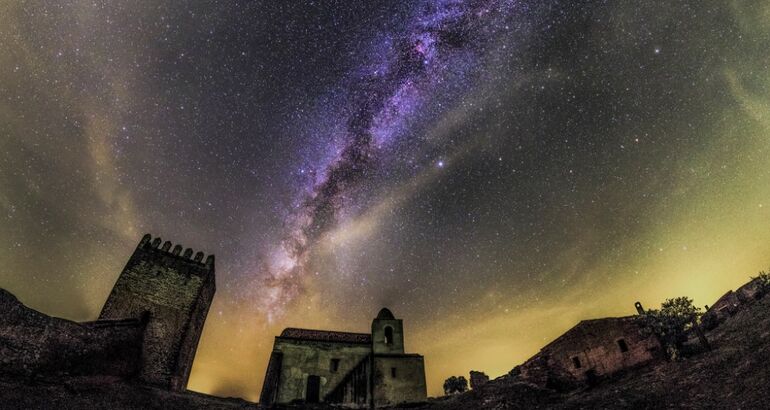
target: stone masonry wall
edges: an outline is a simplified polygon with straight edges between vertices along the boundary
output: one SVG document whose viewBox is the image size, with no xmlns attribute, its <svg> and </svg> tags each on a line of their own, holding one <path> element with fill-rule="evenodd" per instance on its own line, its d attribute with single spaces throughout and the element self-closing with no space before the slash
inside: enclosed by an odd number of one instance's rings
<svg viewBox="0 0 770 410">
<path fill-rule="evenodd" d="M 86 376 L 131 378 L 136 374 L 139 368 L 144 325 L 140 320 L 123 320 L 80 323 L 48 316 L 25 306 L 7 291 L 0 289 L 0 375 L 8 375 L 18 377 L 49 377 Z"/>
<path fill-rule="evenodd" d="M 139 317 L 148 312 L 149 316 L 142 353 L 142 367 L 140 377 L 142 381 L 174 390 L 185 390 L 195 352 L 206 315 L 215 291 L 213 256 L 202 262 L 203 254 L 199 252 L 191 259 L 192 250 L 188 249 L 180 256 L 182 247 L 178 245 L 172 251 L 170 241 L 160 247 L 160 237 L 151 242 L 148 234 L 142 240 L 119 277 L 101 312 L 100 319 L 106 319 Z"/>
<path fill-rule="evenodd" d="M 520 367 L 522 376 L 540 384 L 553 382 L 559 378 L 561 382 L 578 381 L 585 381 L 591 378 L 611 374 L 623 369 L 633 367 L 660 357 L 661 353 L 659 342 L 656 338 L 642 331 L 642 325 L 636 316 L 626 318 L 611 318 L 583 321 L 550 344 L 545 347 L 534 357 Z"/>
<path fill-rule="evenodd" d="M 319 376 L 321 381 L 320 396 L 322 400 L 328 394 L 342 381 L 345 375 L 370 354 L 371 348 L 370 344 L 336 343 L 277 338 L 273 350 L 282 353 L 280 384 L 276 398 L 276 403 L 289 403 L 293 401 L 305 399 L 308 375 L 314 375 Z M 333 372 L 330 367 L 332 359 L 340 359 L 337 370 Z"/>
<path fill-rule="evenodd" d="M 423 356 L 411 354 L 395 354 L 393 355 L 375 355 L 373 380 L 374 392 L 374 404 L 378 407 L 399 404 L 426 401 L 427 395 Z"/>
</svg>

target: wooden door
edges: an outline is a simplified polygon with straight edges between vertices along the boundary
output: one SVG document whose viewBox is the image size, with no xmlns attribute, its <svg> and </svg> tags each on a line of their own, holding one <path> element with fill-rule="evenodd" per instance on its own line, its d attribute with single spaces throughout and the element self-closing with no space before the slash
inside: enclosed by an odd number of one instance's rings
<svg viewBox="0 0 770 410">
<path fill-rule="evenodd" d="M 309 375 L 307 380 L 306 399 L 306 403 L 318 403 L 320 399 L 320 377 L 316 375 Z"/>
</svg>

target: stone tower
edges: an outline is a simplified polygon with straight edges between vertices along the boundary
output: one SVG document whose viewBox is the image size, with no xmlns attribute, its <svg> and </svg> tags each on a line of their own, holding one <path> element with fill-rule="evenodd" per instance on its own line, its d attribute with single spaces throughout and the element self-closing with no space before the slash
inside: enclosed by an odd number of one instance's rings
<svg viewBox="0 0 770 410">
<path fill-rule="evenodd" d="M 378 354 L 392 354 L 396 353 L 400 354 L 404 354 L 404 340 L 402 320 L 396 319 L 390 310 L 386 308 L 382 308 L 372 323 L 372 339 L 373 353 Z"/>
<path fill-rule="evenodd" d="M 182 245 L 177 245 L 171 250 L 172 242 L 166 241 L 161 247 L 161 239 L 148 234 L 143 237 L 121 273 L 100 314 L 100 319 L 144 318 L 147 322 L 143 346 L 139 377 L 142 381 L 175 391 L 185 390 L 200 336 L 215 290 L 215 277 L 214 256 L 210 254 L 203 263 L 203 252 L 196 253 L 194 258 L 192 249 L 182 250 Z"/>
</svg>

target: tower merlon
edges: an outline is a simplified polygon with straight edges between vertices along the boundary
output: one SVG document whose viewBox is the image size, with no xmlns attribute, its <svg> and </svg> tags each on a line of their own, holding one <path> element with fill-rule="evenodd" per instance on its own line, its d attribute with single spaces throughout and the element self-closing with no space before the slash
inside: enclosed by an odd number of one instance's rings
<svg viewBox="0 0 770 410">
<path fill-rule="evenodd" d="M 152 236 L 148 233 L 143 236 L 138 245 L 137 248 L 139 248 L 143 246 L 148 243 L 152 238 Z"/>
<path fill-rule="evenodd" d="M 215 259 L 213 253 L 204 259 L 205 255 L 202 251 L 195 252 L 192 248 L 185 248 L 180 244 L 175 245 L 170 241 L 163 242 L 160 237 L 153 238 L 149 233 L 142 238 L 137 247 L 137 251 L 148 252 L 159 257 L 164 256 L 194 265 L 207 271 L 214 271 Z"/>
</svg>

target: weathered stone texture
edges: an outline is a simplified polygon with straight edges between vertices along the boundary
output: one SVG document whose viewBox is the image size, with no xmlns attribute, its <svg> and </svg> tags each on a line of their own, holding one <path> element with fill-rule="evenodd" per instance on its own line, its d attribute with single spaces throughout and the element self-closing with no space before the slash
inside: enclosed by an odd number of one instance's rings
<svg viewBox="0 0 770 410">
<path fill-rule="evenodd" d="M 71 408 L 87 408 L 90 402 L 100 408 L 187 408 L 221 404 L 241 407 L 244 402 L 213 399 L 204 395 L 171 393 L 185 390 L 200 336 L 215 290 L 214 256 L 210 255 L 204 262 L 202 251 L 194 255 L 190 248 L 182 254 L 182 247 L 178 245 L 172 250 L 170 241 L 160 246 L 161 239 L 145 235 L 133 253 L 107 300 L 97 321 L 78 323 L 48 316 L 26 307 L 7 291 L 0 290 L 0 407 L 9 407 L 3 396 L 21 404 L 13 408 L 51 408 L 54 403 L 74 403 Z M 20 396 L 9 387 L 8 380 L 18 382 L 20 388 L 53 395 L 41 398 Z M 51 388 L 21 384 L 29 380 L 43 381 Z M 82 388 L 89 392 L 100 392 L 89 396 L 71 390 Z"/>
<path fill-rule="evenodd" d="M 394 318 L 393 314 L 387 308 L 383 308 L 372 322 L 371 330 L 373 351 L 376 354 L 383 354 L 404 353 L 405 349 L 404 342 L 403 322 L 399 319 Z M 390 340 L 386 340 L 389 336 Z"/>
<path fill-rule="evenodd" d="M 374 372 L 373 377 L 374 403 L 376 407 L 382 407 L 405 403 L 425 401 L 427 394 L 423 356 L 417 355 L 399 354 L 389 355 L 374 355 Z"/>
<path fill-rule="evenodd" d="M 403 321 L 395 318 L 389 310 L 383 308 L 372 323 L 372 334 L 339 332 L 290 328 L 284 330 L 276 339 L 267 370 L 260 401 L 264 406 L 318 401 L 324 403 L 340 404 L 350 407 L 386 406 L 406 402 L 424 401 L 427 395 L 423 359 L 420 355 L 404 353 Z M 318 383 L 318 395 L 315 387 Z"/>
<path fill-rule="evenodd" d="M 0 371 L 0 375 L 28 377 L 99 376 L 114 376 L 130 379 L 138 371 L 144 327 L 144 323 L 137 319 L 78 323 L 45 315 L 25 306 L 7 291 L 0 289 Z"/>
<path fill-rule="evenodd" d="M 643 330 L 644 322 L 637 316 L 632 317 L 610 318 L 583 321 L 546 346 L 536 355 L 520 367 L 521 377 L 541 385 L 551 387 L 576 382 L 589 381 L 593 378 L 607 375 L 651 361 L 661 357 L 660 343 L 653 335 Z"/>
<path fill-rule="evenodd" d="M 770 296 L 764 296 L 743 307 L 708 334 L 713 349 L 692 354 L 682 361 L 656 361 L 641 367 L 615 375 L 594 386 L 559 392 L 539 387 L 520 379 L 515 371 L 491 381 L 478 390 L 431 401 L 423 406 L 404 406 L 403 409 L 438 410 L 501 409 L 516 410 L 547 409 L 551 410 L 608 409 L 767 409 L 770 395 L 770 342 Z"/>
<path fill-rule="evenodd" d="M 330 393 L 324 396 L 324 402 L 338 404 L 343 403 L 347 406 L 352 407 L 367 407 L 371 400 L 370 381 L 372 362 L 372 356 L 368 354 L 365 358 L 361 359 L 357 365 L 350 370 Z"/>
<path fill-rule="evenodd" d="M 308 376 L 315 375 L 320 377 L 320 389 L 319 398 L 323 398 L 331 392 L 355 366 L 368 357 L 371 348 L 369 344 L 359 343 L 331 342 L 285 338 L 280 336 L 275 338 L 274 351 L 282 353 L 282 362 L 280 374 L 280 388 L 276 397 L 278 403 L 289 403 L 300 400 L 305 400 Z M 338 360 L 337 370 L 332 372 L 332 359 Z"/>
<path fill-rule="evenodd" d="M 178 256 L 181 246 L 170 252 L 170 241 L 160 248 L 160 238 L 150 243 L 150 236 L 146 235 L 142 240 L 119 277 L 100 314 L 100 319 L 128 318 L 149 315 L 142 355 L 140 378 L 145 382 L 167 387 L 174 390 L 183 390 L 186 386 L 205 318 L 215 291 L 213 255 L 205 263 L 201 262 L 203 254 L 199 252 L 193 260 L 188 257 L 193 253 L 188 249 L 183 256 Z"/>
<path fill-rule="evenodd" d="M 735 291 L 730 290 L 717 300 L 704 314 L 700 319 L 705 329 L 710 330 L 715 328 L 721 323 L 731 316 L 744 309 L 754 301 L 762 296 L 759 291 L 759 279 L 753 279 L 739 288 Z"/>
<path fill-rule="evenodd" d="M 23 306 L 10 292 L 0 291 L 0 376 L 12 374 L 33 377 L 70 377 L 75 376 L 133 378 L 171 390 L 184 391 L 204 322 L 215 291 L 214 276 L 214 256 L 209 256 L 203 263 L 203 253 L 199 252 L 191 260 L 192 250 L 188 250 L 180 257 L 181 245 L 171 250 L 171 243 L 167 242 L 160 248 L 160 237 L 151 242 L 151 235 L 144 235 L 117 281 L 97 321 L 81 323 L 50 317 Z"/>
</svg>

